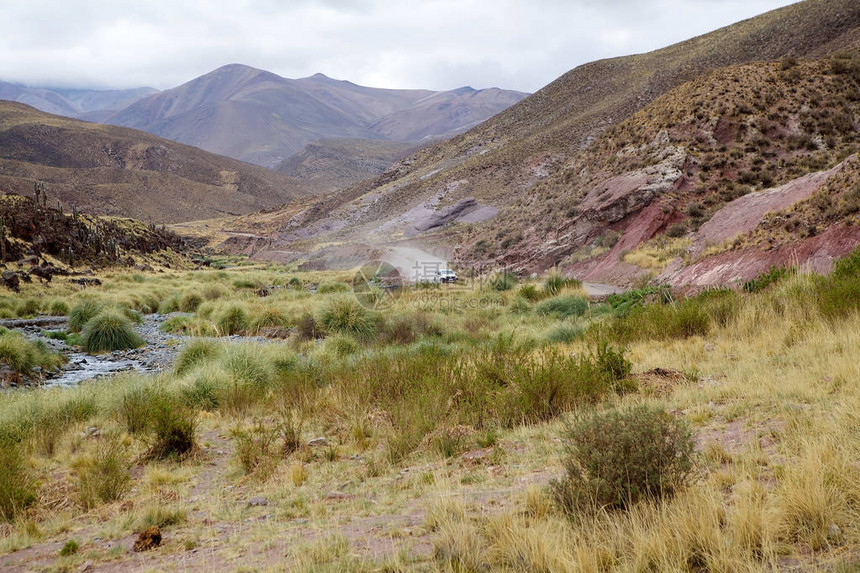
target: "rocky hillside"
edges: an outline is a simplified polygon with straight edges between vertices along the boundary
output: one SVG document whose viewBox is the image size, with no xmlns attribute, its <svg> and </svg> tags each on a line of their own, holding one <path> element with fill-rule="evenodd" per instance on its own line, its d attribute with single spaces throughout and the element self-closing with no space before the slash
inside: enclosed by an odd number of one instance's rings
<svg viewBox="0 0 860 573">
<path fill-rule="evenodd" d="M 97 214 L 127 216 L 154 222 L 173 222 L 247 213 L 307 196 L 306 184 L 264 169 L 130 129 L 89 123 L 47 114 L 22 104 L 0 101 L 0 191 L 30 195 L 36 181 L 46 183 L 53 205 L 58 201 L 69 211 L 75 204 L 79 211 Z"/>
<path fill-rule="evenodd" d="M 858 73 L 855 55 L 860 42 L 860 4 L 846 0 L 808 0 L 651 53 L 595 62 L 575 69 L 537 93 L 467 133 L 402 160 L 373 182 L 360 184 L 280 222 L 279 238 L 287 246 L 292 240 L 387 242 L 402 239 L 452 246 L 462 264 L 489 263 L 525 272 L 542 271 L 555 265 L 584 278 L 626 281 L 661 272 L 679 253 L 682 266 L 719 249 L 711 244 L 694 255 L 685 248 L 703 242 L 695 233 L 730 202 L 833 168 L 856 151 Z M 786 208 L 785 202 L 775 202 L 774 209 Z"/>
<path fill-rule="evenodd" d="M 299 79 L 289 79 L 243 65 L 233 64 L 218 69 L 176 88 L 155 94 L 137 102 L 108 119 L 108 123 L 138 129 L 213 152 L 269 167 L 275 167 L 284 160 L 301 151 L 306 144 L 325 138 L 378 139 L 412 143 L 449 137 L 470 128 L 522 99 L 526 94 L 498 89 L 476 90 L 470 88 L 448 91 L 374 89 L 329 78 L 321 74 Z"/>
</svg>

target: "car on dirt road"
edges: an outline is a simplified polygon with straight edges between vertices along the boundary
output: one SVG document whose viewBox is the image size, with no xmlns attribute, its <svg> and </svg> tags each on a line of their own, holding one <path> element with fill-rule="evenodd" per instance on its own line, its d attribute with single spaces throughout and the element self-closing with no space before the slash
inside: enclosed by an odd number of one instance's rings
<svg viewBox="0 0 860 573">
<path fill-rule="evenodd" d="M 456 282 L 458 279 L 458 277 L 454 271 L 450 269 L 440 269 L 435 271 L 433 278 L 433 282 L 438 283 L 447 283 Z"/>
</svg>

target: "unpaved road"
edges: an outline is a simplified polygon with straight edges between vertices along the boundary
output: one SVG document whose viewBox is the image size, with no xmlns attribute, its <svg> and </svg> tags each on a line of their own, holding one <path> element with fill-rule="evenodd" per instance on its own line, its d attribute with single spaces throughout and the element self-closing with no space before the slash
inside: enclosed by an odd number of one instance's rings
<svg viewBox="0 0 860 573">
<path fill-rule="evenodd" d="M 397 268 L 405 282 L 409 283 L 423 281 L 431 281 L 436 270 L 447 268 L 447 259 L 430 253 L 425 250 L 414 247 L 398 246 L 386 248 L 387 252 L 382 256 L 382 260 Z"/>
</svg>

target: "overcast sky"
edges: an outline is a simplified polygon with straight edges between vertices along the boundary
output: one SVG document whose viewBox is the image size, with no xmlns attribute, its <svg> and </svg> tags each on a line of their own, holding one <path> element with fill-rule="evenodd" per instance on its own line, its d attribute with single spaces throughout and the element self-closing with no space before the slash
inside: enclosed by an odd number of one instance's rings
<svg viewBox="0 0 860 573">
<path fill-rule="evenodd" d="M 649 51 L 791 3 L 795 0 L 230 0 L 1 0 L 0 11 L 0 80 L 43 86 L 117 88 L 148 86 L 163 89 L 174 87 L 228 63 L 242 63 L 292 78 L 320 73 L 371 87 L 449 89 L 469 84 L 476 88 L 497 87 L 533 92 L 575 66 L 600 58 Z"/>
</svg>

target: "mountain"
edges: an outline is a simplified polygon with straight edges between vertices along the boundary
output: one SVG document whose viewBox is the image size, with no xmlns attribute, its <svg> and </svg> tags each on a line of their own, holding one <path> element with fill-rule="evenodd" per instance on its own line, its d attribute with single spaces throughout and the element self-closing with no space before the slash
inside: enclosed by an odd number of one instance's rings
<svg viewBox="0 0 860 573">
<path fill-rule="evenodd" d="M 654 52 L 593 62 L 579 67 L 465 134 L 422 150 L 394 165 L 379 177 L 323 199 L 298 214 L 288 210 L 281 219 L 269 213 L 271 252 L 290 252 L 292 241 L 347 242 L 378 244 L 402 240 L 449 248 L 462 265 L 483 264 L 525 272 L 542 271 L 556 265 L 565 273 L 594 280 L 630 281 L 662 272 L 662 280 L 674 280 L 688 266 L 710 256 L 750 257 L 748 239 L 688 252 L 709 220 L 736 200 L 769 201 L 774 194 L 789 198 L 771 204 L 773 211 L 792 207 L 788 199 L 816 196 L 834 175 L 829 171 L 857 151 L 860 5 L 852 0 L 807 0 Z M 830 230 L 851 245 L 854 231 L 841 231 L 844 219 L 833 219 L 801 239 L 819 242 Z M 755 255 L 757 263 L 727 274 L 736 280 L 759 270 L 768 257 Z M 806 190 L 797 196 L 784 189 L 768 196 L 767 191 L 793 184 Z M 673 262 L 671 270 L 648 262 L 654 258 Z M 751 221 L 742 232 L 757 233 L 759 221 Z M 781 239 L 774 235 L 768 248 L 778 250 Z M 690 282 L 709 281 L 705 272 Z M 843 165 L 849 177 L 855 163 Z"/>
<path fill-rule="evenodd" d="M 127 107 L 142 98 L 157 92 L 154 88 L 139 88 L 124 90 L 93 90 L 37 87 L 29 87 L 0 81 L 0 100 L 13 101 L 26 104 L 45 112 L 90 121 L 100 121 Z"/>
<path fill-rule="evenodd" d="M 232 63 L 175 88 L 154 94 L 135 103 L 108 119 L 108 123 L 138 129 L 217 153 L 272 168 L 302 150 L 305 145 L 326 138 L 380 139 L 411 143 L 447 137 L 471 127 L 523 98 L 526 94 L 496 89 L 484 90 L 463 89 L 444 92 L 368 88 L 345 81 L 334 80 L 321 74 L 299 79 L 287 79 L 268 72 Z"/>
<path fill-rule="evenodd" d="M 45 182 L 51 206 L 59 200 L 67 210 L 76 205 L 81 211 L 104 215 L 121 215 L 154 222 L 173 222 L 240 214 L 275 206 L 307 196 L 306 184 L 268 170 L 126 128 L 95 124 L 44 113 L 24 104 L 0 100 L 0 191 L 32 196 L 35 182 Z"/>
</svg>

